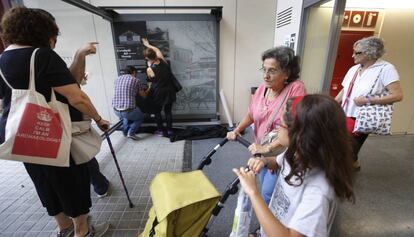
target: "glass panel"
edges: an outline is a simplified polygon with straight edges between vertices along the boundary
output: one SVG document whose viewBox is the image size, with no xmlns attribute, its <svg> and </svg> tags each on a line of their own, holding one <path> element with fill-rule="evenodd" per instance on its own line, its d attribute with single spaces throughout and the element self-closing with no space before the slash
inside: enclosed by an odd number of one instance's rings
<svg viewBox="0 0 414 237">
<path fill-rule="evenodd" d="M 301 78 L 305 84 L 308 91 L 308 93 L 315 93 L 321 91 L 326 68 L 326 60 L 328 53 L 328 47 L 329 35 L 331 20 L 333 12 L 333 7 L 323 5 L 325 6 L 316 6 L 305 9 L 306 13 L 309 15 L 306 23 L 305 41 L 304 46 Z M 331 0 L 332 4 L 333 5 L 334 0 Z"/>
<path fill-rule="evenodd" d="M 114 22 L 114 28 L 118 65 L 118 69 L 121 73 L 127 65 L 132 65 L 138 68 L 140 72 L 139 77 L 146 80 L 146 63 L 143 55 L 144 47 L 140 42 L 142 38 L 148 38 L 150 43 L 160 49 L 169 63 L 175 76 L 182 85 L 183 89 L 177 93 L 177 100 L 173 108 L 174 114 L 178 115 L 177 118 L 216 118 L 217 106 L 217 25 L 216 20 L 204 20 L 205 15 L 200 15 L 200 19 L 186 19 L 185 15 L 178 16 L 174 15 L 142 15 L 132 21 L 120 21 Z"/>
</svg>

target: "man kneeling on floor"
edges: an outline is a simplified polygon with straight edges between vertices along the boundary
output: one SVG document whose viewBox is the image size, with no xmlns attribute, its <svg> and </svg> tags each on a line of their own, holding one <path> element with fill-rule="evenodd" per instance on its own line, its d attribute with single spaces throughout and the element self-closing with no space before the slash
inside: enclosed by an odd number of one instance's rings
<svg viewBox="0 0 414 237">
<path fill-rule="evenodd" d="M 149 90 L 148 86 L 142 82 L 137 78 L 137 69 L 132 66 L 127 66 L 125 70 L 125 74 L 118 77 L 115 82 L 115 94 L 112 103 L 115 113 L 123 122 L 123 135 L 134 140 L 138 140 L 139 138 L 135 133 L 139 128 L 144 119 L 144 115 L 140 109 L 136 105 L 136 101 L 135 99 L 137 95 L 144 97 L 146 96 Z M 130 124 L 128 120 L 132 122 Z"/>
</svg>

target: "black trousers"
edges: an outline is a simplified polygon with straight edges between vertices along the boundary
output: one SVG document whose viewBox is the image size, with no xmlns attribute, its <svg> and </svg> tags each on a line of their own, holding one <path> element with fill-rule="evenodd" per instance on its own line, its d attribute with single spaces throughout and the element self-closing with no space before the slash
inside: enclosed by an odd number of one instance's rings
<svg viewBox="0 0 414 237">
<path fill-rule="evenodd" d="M 94 158 L 90 160 L 87 164 L 90 176 L 90 181 L 93 186 L 94 190 L 98 195 L 102 195 L 106 193 L 108 191 L 109 183 L 109 182 L 105 176 L 100 172 L 99 165 L 95 157 Z"/>
<path fill-rule="evenodd" d="M 90 186 L 90 178 L 88 169 L 86 164 L 76 165 L 71 157 L 69 167 L 58 167 L 43 165 L 24 163 L 26 169 L 35 186 L 38 195 L 44 207 L 46 207 L 47 211 L 50 216 L 55 216 L 61 212 L 73 218 L 89 213 L 89 208 L 91 207 Z"/>
<path fill-rule="evenodd" d="M 172 103 L 168 103 L 161 107 L 161 106 L 157 108 L 155 115 L 155 120 L 157 124 L 158 129 L 162 129 L 163 131 L 163 124 L 161 112 L 163 108 L 165 114 L 166 120 L 167 129 L 170 130 L 172 130 Z"/>
<path fill-rule="evenodd" d="M 354 161 L 357 161 L 358 159 L 358 154 L 362 146 L 366 140 L 369 134 L 359 134 L 359 136 L 353 136 L 354 140 L 353 149 L 354 157 Z"/>
</svg>

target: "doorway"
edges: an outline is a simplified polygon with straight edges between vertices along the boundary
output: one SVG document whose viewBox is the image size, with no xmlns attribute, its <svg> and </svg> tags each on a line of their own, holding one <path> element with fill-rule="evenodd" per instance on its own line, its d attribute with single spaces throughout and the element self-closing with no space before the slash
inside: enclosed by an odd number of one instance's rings
<svg viewBox="0 0 414 237">
<path fill-rule="evenodd" d="M 341 83 L 345 75 L 349 69 L 354 63 L 352 56 L 353 50 L 353 44 L 358 40 L 362 38 L 372 36 L 374 35 L 374 31 L 341 31 L 337 53 L 333 74 L 330 87 L 330 96 L 335 97 L 342 89 Z"/>
</svg>

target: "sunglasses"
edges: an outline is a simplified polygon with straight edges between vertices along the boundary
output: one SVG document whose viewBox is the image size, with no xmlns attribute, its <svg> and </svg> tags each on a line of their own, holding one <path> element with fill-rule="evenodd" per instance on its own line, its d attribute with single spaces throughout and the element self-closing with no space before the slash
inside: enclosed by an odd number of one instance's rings
<svg viewBox="0 0 414 237">
<path fill-rule="evenodd" d="M 359 55 L 363 53 L 364 52 L 358 51 L 355 52 L 354 50 L 353 54 L 355 55 Z"/>
</svg>

